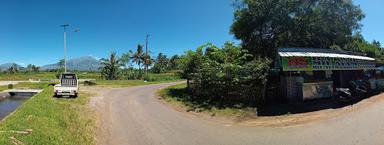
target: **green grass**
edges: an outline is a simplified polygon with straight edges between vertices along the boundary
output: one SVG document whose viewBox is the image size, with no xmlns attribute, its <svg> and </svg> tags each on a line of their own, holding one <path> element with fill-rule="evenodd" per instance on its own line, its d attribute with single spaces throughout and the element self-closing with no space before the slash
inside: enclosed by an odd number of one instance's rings
<svg viewBox="0 0 384 145">
<path fill-rule="evenodd" d="M 45 144 L 56 145 L 54 144 L 69 145 L 94 144 L 95 130 L 95 124 L 93 112 L 88 109 L 89 94 L 81 93 L 78 98 L 74 99 L 56 98 L 53 97 L 53 88 L 48 86 L 48 83 L 20 83 L 13 86 L 13 88 L 43 89 L 43 92 L 34 96 L 25 102 L 12 114 L 2 121 L 0 123 L 0 144 L 3 145 L 12 144 L 12 137 L 26 144 L 34 144 L 38 145 Z M 169 78 L 174 76 L 174 74 L 160 74 L 153 77 L 166 78 L 166 79 L 156 79 L 155 81 L 145 82 L 142 80 L 118 80 L 114 81 L 98 80 L 96 82 L 98 86 L 113 87 L 122 87 L 146 85 L 161 83 L 172 82 L 179 80 L 178 78 L 174 79 L 168 79 Z M 13 131 L 20 131 L 24 132 L 27 130 L 32 130 L 30 134 L 17 133 Z M 25 75 L 17 75 L 13 77 L 20 79 L 24 77 L 25 79 Z M 8 89 L 8 86 L 0 86 L 0 91 Z M 46 77 L 47 73 L 41 76 Z"/>
<path fill-rule="evenodd" d="M 48 85 L 48 83 L 33 83 L 23 82 L 21 83 L 20 83 L 13 85 L 13 89 L 43 89 L 47 87 Z M 0 86 L 0 91 L 3 91 L 9 89 L 7 85 L 3 86 Z"/>
<path fill-rule="evenodd" d="M 56 79 L 56 72 L 40 72 L 34 73 L 21 72 L 13 74 L 5 73 L 0 73 L 0 81 L 25 81 L 31 79 L 35 80 L 39 79 L 46 80 Z M 148 78 L 150 82 L 155 81 L 165 81 L 176 80 L 180 80 L 180 77 L 174 72 L 169 72 L 171 73 L 167 73 L 159 74 L 149 73 Z M 93 79 L 100 80 L 101 78 L 100 73 L 98 72 L 76 72 L 76 75 L 77 73 L 79 79 Z"/>
<path fill-rule="evenodd" d="M 99 86 L 106 87 L 123 87 L 136 86 L 147 85 L 172 82 L 183 80 L 175 73 L 169 73 L 157 74 L 149 73 L 149 78 L 150 80 L 146 82 L 143 80 L 96 80 L 96 84 Z"/>
<path fill-rule="evenodd" d="M 52 87 L 45 87 L 43 92 L 34 96 L 22 105 L 11 115 L 0 123 L 0 145 L 12 144 L 10 137 L 12 137 L 26 144 L 31 144 L 40 145 L 44 144 L 55 145 L 68 145 L 95 144 L 94 139 L 95 123 L 93 119 L 92 113 L 87 107 L 89 94 L 80 94 L 78 98 L 74 99 L 56 98 L 53 97 L 53 91 Z M 31 134 L 23 134 L 11 132 L 12 131 L 24 131 L 27 129 L 32 129 Z"/>
<path fill-rule="evenodd" d="M 149 73 L 147 79 L 149 81 L 164 81 L 175 80 L 179 80 L 181 79 L 179 75 L 176 74 L 178 73 L 171 72 L 167 73 L 157 74 Z"/>
<path fill-rule="evenodd" d="M 154 84 L 165 83 L 179 81 L 181 80 L 170 80 L 158 81 L 154 81 L 146 82 L 142 80 L 97 80 L 96 82 L 97 86 L 108 87 L 127 87 L 134 86 L 149 85 Z"/>
<path fill-rule="evenodd" d="M 205 100 L 193 97 L 189 94 L 186 88 L 186 84 L 178 84 L 180 85 L 171 86 L 167 88 L 159 90 L 158 92 L 162 99 L 167 102 L 173 105 L 184 108 L 187 111 L 193 111 L 197 112 L 208 113 L 214 116 L 237 117 L 241 117 L 249 115 L 254 114 L 255 110 L 255 108 L 245 107 L 219 107 Z"/>
<path fill-rule="evenodd" d="M 0 76 L 0 80 L 5 81 L 11 81 L 9 80 L 16 81 L 23 81 L 31 79 L 37 80 L 35 79 L 56 79 L 56 72 L 42 72 L 32 73 L 20 72 L 18 73 L 13 74 L 5 73 L 1 73 Z M 100 73 L 96 72 L 77 72 L 79 78 L 82 79 L 99 79 L 100 77 Z"/>
</svg>

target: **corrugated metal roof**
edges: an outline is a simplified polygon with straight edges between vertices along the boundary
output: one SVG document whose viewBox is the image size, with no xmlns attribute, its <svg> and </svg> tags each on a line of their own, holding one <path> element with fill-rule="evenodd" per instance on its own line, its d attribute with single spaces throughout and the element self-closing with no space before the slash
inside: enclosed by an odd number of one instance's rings
<svg viewBox="0 0 384 145">
<path fill-rule="evenodd" d="M 342 51 L 327 49 L 322 49 L 304 48 L 279 48 L 278 51 L 279 56 L 284 57 L 321 57 L 340 58 L 347 58 L 351 59 L 368 60 L 373 61 L 376 59 L 368 57 L 364 56 L 356 55 L 351 54 L 351 52 Z"/>
</svg>

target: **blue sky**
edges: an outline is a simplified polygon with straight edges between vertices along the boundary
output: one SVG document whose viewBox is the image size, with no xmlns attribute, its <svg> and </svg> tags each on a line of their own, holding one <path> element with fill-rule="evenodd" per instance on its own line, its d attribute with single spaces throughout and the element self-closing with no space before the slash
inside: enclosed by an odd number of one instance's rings
<svg viewBox="0 0 384 145">
<path fill-rule="evenodd" d="M 146 32 L 151 34 L 149 47 L 153 55 L 162 52 L 168 55 L 180 54 L 189 49 L 193 49 L 209 41 L 220 46 L 227 40 L 235 40 L 229 32 L 229 28 L 232 22 L 234 9 L 231 5 L 233 0 L 139 0 L 45 0 L 0 0 L 0 63 L 14 62 L 26 65 L 30 63 L 40 65 L 55 63 L 63 57 L 63 40 L 61 24 L 68 23 L 72 25 L 71 29 L 68 35 L 68 52 L 69 58 L 84 56 L 106 57 L 112 51 L 122 53 L 131 49 L 135 49 L 138 43 L 144 44 Z M 363 35 L 369 40 L 375 39 L 384 42 L 384 31 L 381 26 L 383 21 L 379 7 L 384 5 L 384 1 L 378 0 L 355 0 L 367 14 L 363 22 Z M 80 32 L 76 33 L 72 30 L 80 28 Z"/>
</svg>

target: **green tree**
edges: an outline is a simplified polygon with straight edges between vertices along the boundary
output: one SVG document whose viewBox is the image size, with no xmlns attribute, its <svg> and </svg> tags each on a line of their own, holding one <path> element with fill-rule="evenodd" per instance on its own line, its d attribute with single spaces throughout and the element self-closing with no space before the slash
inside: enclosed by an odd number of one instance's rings
<svg viewBox="0 0 384 145">
<path fill-rule="evenodd" d="M 375 40 L 370 43 L 371 42 L 366 41 L 360 33 L 355 33 L 352 38 L 351 42 L 344 46 L 350 50 L 367 54 L 367 56 L 371 57 L 376 59 L 376 61 L 380 66 L 380 64 L 384 64 L 384 52 L 382 48 L 381 47 L 380 42 Z"/>
<path fill-rule="evenodd" d="M 213 105 L 217 107 L 230 107 L 237 103 L 255 106 L 260 105 L 264 99 L 267 78 L 271 61 L 267 58 L 255 57 L 248 53 L 248 51 L 240 46 L 235 45 L 233 42 L 226 42 L 223 47 L 220 48 L 209 43 L 200 47 L 195 51 L 188 51 L 180 60 L 183 64 L 181 76 L 187 79 L 188 87 L 196 98 L 200 100 L 206 100 L 202 103 Z"/>
<path fill-rule="evenodd" d="M 157 73 L 163 73 L 167 71 L 169 63 L 169 58 L 168 60 L 167 56 L 162 53 L 159 53 L 157 57 L 156 58 L 155 63 L 153 69 L 154 72 Z"/>
<path fill-rule="evenodd" d="M 28 65 L 27 66 L 27 71 L 30 72 L 38 72 L 40 68 L 40 67 L 30 64 Z"/>
<path fill-rule="evenodd" d="M 19 70 L 19 68 L 17 64 L 15 63 L 11 64 L 13 65 L 8 69 L 8 72 L 14 74 L 12 73 L 17 73 Z"/>
<path fill-rule="evenodd" d="M 169 69 L 172 70 L 179 70 L 180 68 L 180 64 L 181 66 L 180 61 L 180 57 L 177 55 L 173 55 L 169 60 Z"/>
<path fill-rule="evenodd" d="M 119 79 L 120 75 L 120 70 L 123 65 L 124 65 L 121 61 L 119 57 L 117 56 L 115 52 L 112 52 L 109 57 L 109 59 L 104 59 L 106 58 L 101 59 L 101 65 L 102 65 L 100 69 L 101 71 L 101 76 L 108 80 L 115 80 Z"/>
<path fill-rule="evenodd" d="M 38 72 L 40 69 L 40 67 L 33 65 L 32 64 L 31 71 L 34 72 Z"/>
<path fill-rule="evenodd" d="M 141 67 L 141 63 L 142 64 L 144 60 L 143 47 L 143 46 L 139 44 L 137 47 L 137 51 L 133 54 L 133 58 L 132 56 L 134 62 L 138 65 L 140 75 L 142 75 Z"/>
<path fill-rule="evenodd" d="M 121 57 L 121 63 L 123 63 L 126 69 L 127 68 L 128 68 L 132 66 L 131 61 L 132 63 L 133 54 L 134 54 L 132 50 L 130 50 L 126 53 L 124 53 Z"/>
<path fill-rule="evenodd" d="M 343 47 L 349 43 L 353 33 L 361 27 L 360 21 L 365 17 L 359 6 L 354 5 L 351 0 L 240 0 L 235 3 L 236 9 L 234 16 L 234 21 L 231 27 L 231 31 L 237 39 L 241 39 L 243 47 L 255 56 L 259 55 L 273 58 L 277 47 L 303 47 L 326 48 L 335 45 Z"/>
<path fill-rule="evenodd" d="M 143 64 L 145 67 L 149 67 L 153 65 L 155 62 L 155 60 L 148 54 L 143 54 Z"/>
<path fill-rule="evenodd" d="M 32 67 L 33 65 L 32 64 L 28 64 L 27 66 L 27 70 L 28 72 L 32 72 Z"/>
<path fill-rule="evenodd" d="M 380 48 L 381 48 L 381 43 L 379 41 L 375 40 L 374 39 L 372 43 L 375 47 Z"/>
</svg>

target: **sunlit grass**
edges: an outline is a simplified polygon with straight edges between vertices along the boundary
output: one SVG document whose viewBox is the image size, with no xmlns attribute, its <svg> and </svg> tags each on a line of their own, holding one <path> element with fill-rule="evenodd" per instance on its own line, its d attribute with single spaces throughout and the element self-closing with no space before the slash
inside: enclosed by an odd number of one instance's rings
<svg viewBox="0 0 384 145">
<path fill-rule="evenodd" d="M 25 81 L 30 79 L 37 80 L 37 79 L 46 80 L 56 79 L 56 72 L 41 72 L 31 73 L 23 72 L 20 72 L 16 73 L 0 73 L 0 80 L 5 81 Z M 78 72 L 76 73 L 80 79 L 100 79 L 100 73 L 96 72 Z"/>
<path fill-rule="evenodd" d="M 53 97 L 53 91 L 52 87 L 45 87 L 44 91 L 28 100 L 11 115 L 0 123 L 0 144 L 12 144 L 12 137 L 26 144 L 34 144 L 38 145 L 45 144 L 74 144 L 78 145 L 83 144 L 94 144 L 94 137 L 95 125 L 92 113 L 87 107 L 89 94 L 80 94 L 78 98 L 74 99 L 56 98 Z M 26 130 L 33 130 L 28 134 L 16 133 L 11 131 L 24 131 Z"/>
<path fill-rule="evenodd" d="M 134 86 L 149 85 L 154 84 L 165 83 L 179 81 L 181 80 L 171 80 L 157 81 L 153 81 L 147 82 L 143 80 L 97 80 L 96 82 L 97 86 L 106 87 L 125 87 Z"/>
</svg>

